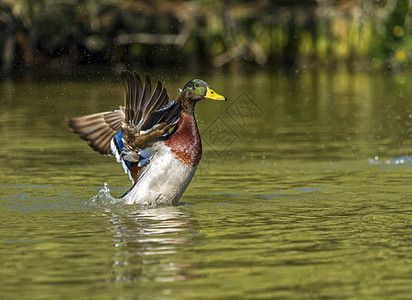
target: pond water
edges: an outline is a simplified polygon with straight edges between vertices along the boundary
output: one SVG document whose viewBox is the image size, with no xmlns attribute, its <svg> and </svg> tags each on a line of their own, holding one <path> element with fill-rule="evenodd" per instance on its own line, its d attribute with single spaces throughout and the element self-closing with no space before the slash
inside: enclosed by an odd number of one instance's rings
<svg viewBox="0 0 412 300">
<path fill-rule="evenodd" d="M 196 176 L 176 207 L 143 208 L 113 203 L 111 196 L 118 197 L 132 184 L 113 158 L 100 156 L 66 128 L 63 118 L 114 109 L 123 103 L 122 87 L 119 78 L 87 78 L 75 81 L 3 82 L 0 97 L 0 284 L 1 298 L 171 299 L 232 298 L 266 299 L 279 298 L 409 298 L 412 293 L 412 156 L 412 75 L 325 73 L 312 74 L 305 72 L 293 75 L 269 74 L 234 75 L 214 74 L 202 77 L 218 92 L 229 98 L 228 103 L 205 101 L 197 105 L 196 112 L 204 147 L 204 155 Z M 191 77 L 164 76 L 170 95 Z"/>
</svg>

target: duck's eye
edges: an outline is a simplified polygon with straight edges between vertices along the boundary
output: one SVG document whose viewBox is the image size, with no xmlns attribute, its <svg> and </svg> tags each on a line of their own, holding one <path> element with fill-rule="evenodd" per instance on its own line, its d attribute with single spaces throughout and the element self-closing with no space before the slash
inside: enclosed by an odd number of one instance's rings
<svg viewBox="0 0 412 300">
<path fill-rule="evenodd" d="M 200 86 L 199 83 L 195 83 L 195 87 L 198 88 Z"/>
</svg>

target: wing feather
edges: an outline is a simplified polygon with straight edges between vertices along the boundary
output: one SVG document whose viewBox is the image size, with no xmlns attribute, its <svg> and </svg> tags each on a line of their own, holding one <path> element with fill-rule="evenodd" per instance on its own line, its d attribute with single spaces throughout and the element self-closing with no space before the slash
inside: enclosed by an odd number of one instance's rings
<svg viewBox="0 0 412 300">
<path fill-rule="evenodd" d="M 157 98 L 157 100 L 155 97 L 151 97 L 154 98 L 153 103 L 153 104 L 149 109 L 147 113 L 148 115 L 152 116 L 151 118 L 148 118 L 146 119 L 144 124 L 142 124 L 142 128 L 146 129 L 148 125 L 149 122 L 153 121 L 153 117 L 153 114 L 167 103 L 169 102 L 169 97 L 168 97 L 166 88 L 163 87 L 163 88 Z"/>
<path fill-rule="evenodd" d="M 143 92 L 142 101 L 142 108 L 143 116 L 146 116 L 148 105 L 151 104 L 151 82 L 149 77 L 148 74 L 145 74 L 144 76 L 145 80 L 145 84 Z"/>
<path fill-rule="evenodd" d="M 137 117 L 140 118 L 141 117 L 141 113 L 143 108 L 141 104 L 142 104 L 143 90 L 143 85 L 140 77 L 137 73 L 133 72 L 133 74 L 135 77 L 136 87 L 137 93 L 136 98 L 134 104 L 134 108 L 135 112 L 139 112 L 140 115 Z"/>
<path fill-rule="evenodd" d="M 121 129 L 121 125 L 125 118 L 124 114 L 122 110 L 98 113 L 90 115 L 79 117 L 67 118 L 66 121 L 71 131 L 80 135 L 82 139 L 89 141 L 89 147 L 103 155 L 113 155 L 110 146 L 110 141 L 116 133 Z"/>
</svg>

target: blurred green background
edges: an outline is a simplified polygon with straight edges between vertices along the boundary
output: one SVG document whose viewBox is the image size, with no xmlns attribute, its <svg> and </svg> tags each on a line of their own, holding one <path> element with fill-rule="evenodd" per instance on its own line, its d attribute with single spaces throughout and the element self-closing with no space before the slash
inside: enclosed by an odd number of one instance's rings
<svg viewBox="0 0 412 300">
<path fill-rule="evenodd" d="M 14 76 L 40 76 L 58 74 L 74 74 L 96 73 L 127 68 L 158 68 L 175 71 L 202 71 L 219 68 L 228 71 L 277 70 L 299 72 L 304 69 L 342 69 L 351 71 L 368 70 L 385 70 L 398 71 L 410 67 L 412 63 L 412 31 L 409 0 L 264 0 L 260 1 L 234 0 L 173 1 L 157 0 L 150 1 L 112 0 L 0 0 L 0 32 L 1 72 L 3 77 Z"/>
</svg>

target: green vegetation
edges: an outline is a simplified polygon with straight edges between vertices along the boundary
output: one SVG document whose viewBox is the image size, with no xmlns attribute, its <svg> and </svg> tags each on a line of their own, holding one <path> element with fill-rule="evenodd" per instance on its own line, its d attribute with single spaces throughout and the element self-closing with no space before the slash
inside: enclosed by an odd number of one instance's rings
<svg viewBox="0 0 412 300">
<path fill-rule="evenodd" d="M 232 0 L 174 1 L 156 0 L 152 1 L 110 0 L 0 0 L 0 35 L 1 69 L 3 75 L 34 74 L 82 73 L 87 66 L 89 72 L 111 68 L 117 70 L 127 67 L 203 70 L 211 68 L 224 68 L 231 71 L 259 68 L 270 70 L 282 69 L 296 71 L 307 68 L 343 68 L 351 70 L 368 69 L 380 69 L 399 70 L 412 65 L 412 32 L 409 0 L 378 0 L 372 1 L 350 0 L 301 0 L 287 1 L 283 0 L 249 1 Z"/>
</svg>

